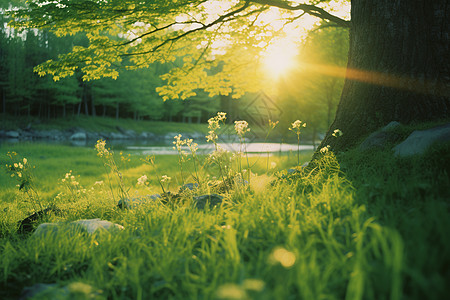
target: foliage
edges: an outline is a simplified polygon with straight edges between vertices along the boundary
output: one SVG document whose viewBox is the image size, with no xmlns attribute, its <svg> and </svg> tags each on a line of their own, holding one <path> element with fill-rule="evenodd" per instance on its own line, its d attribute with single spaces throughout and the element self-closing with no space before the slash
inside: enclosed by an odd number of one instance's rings
<svg viewBox="0 0 450 300">
<path fill-rule="evenodd" d="M 57 60 L 50 60 L 38 66 L 36 70 L 40 75 L 51 74 L 55 80 L 75 74 L 76 70 L 81 70 L 84 80 L 98 79 L 102 77 L 118 78 L 118 66 L 128 69 L 145 68 L 154 63 L 170 63 L 182 59 L 182 66 L 173 68 L 163 78 L 168 83 L 157 91 L 166 99 L 187 98 L 195 95 L 195 90 L 203 89 L 211 96 L 232 94 L 236 97 L 240 97 L 247 91 L 258 91 L 264 82 L 256 64 L 261 57 L 261 51 L 279 34 L 283 34 L 282 28 L 294 22 L 305 13 L 348 28 L 349 22 L 327 13 L 320 5 L 329 1 L 313 1 L 303 4 L 294 4 L 288 1 L 269 1 L 265 0 L 243 1 L 140 1 L 136 0 L 118 1 L 56 1 L 34 0 L 25 8 L 14 11 L 12 25 L 18 28 L 35 28 L 52 30 L 57 36 L 75 35 L 84 32 L 89 40 L 89 46 L 76 46 L 70 53 L 61 55 Z"/>
<path fill-rule="evenodd" d="M 38 238 L 17 236 L 15 227 L 22 214 L 17 202 L 1 203 L 0 265 L 2 270 L 1 298 L 17 298 L 23 286 L 41 282 L 55 282 L 62 286 L 81 281 L 102 292 L 99 296 L 112 299 L 161 298 L 226 298 L 231 295 L 238 295 L 237 299 L 335 298 L 368 299 L 401 299 L 446 298 L 446 268 L 450 251 L 447 235 L 450 225 L 446 203 L 449 196 L 447 169 L 440 168 L 448 161 L 448 147 L 443 147 L 411 160 L 396 159 L 386 152 L 359 153 L 355 151 L 337 157 L 330 153 L 325 154 L 318 164 L 315 172 L 285 173 L 292 181 L 285 179 L 272 186 L 246 193 L 231 191 L 219 207 L 199 211 L 186 202 L 171 206 L 154 201 L 132 210 L 120 210 L 99 184 L 93 185 L 89 192 L 73 201 L 61 196 L 59 205 L 65 216 L 51 215 L 48 221 L 64 221 L 98 217 L 122 224 L 126 230 L 113 234 L 107 233 L 89 236 L 81 233 L 46 235 Z M 145 169 L 133 159 L 123 173 L 131 172 L 135 180 Z M 71 153 L 80 158 L 90 156 L 95 159 L 95 152 L 75 148 Z M 169 165 L 159 166 L 175 175 L 178 160 L 174 156 Z M 78 164 L 81 182 L 90 164 Z M 45 145 L 47 153 L 60 153 L 61 149 Z M 33 150 L 29 146 L 25 148 L 39 156 L 44 148 Z M 159 165 L 166 160 L 158 157 Z M 149 186 L 136 186 L 138 190 Z M 6 191 L 2 188 L 2 200 Z M 297 163 L 292 156 L 291 164 Z"/>
</svg>

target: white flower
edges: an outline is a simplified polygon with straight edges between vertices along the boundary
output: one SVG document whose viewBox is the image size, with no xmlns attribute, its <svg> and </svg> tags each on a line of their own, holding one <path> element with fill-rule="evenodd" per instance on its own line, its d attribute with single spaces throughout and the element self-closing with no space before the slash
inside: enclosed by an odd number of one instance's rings
<svg viewBox="0 0 450 300">
<path fill-rule="evenodd" d="M 235 130 L 238 136 L 242 137 L 244 136 L 246 132 L 250 131 L 250 129 L 248 127 L 248 123 L 246 121 L 242 120 L 243 121 L 235 121 Z"/>
<path fill-rule="evenodd" d="M 167 182 L 171 180 L 171 177 L 167 176 L 168 175 L 163 175 L 161 181 L 162 182 Z"/>
<path fill-rule="evenodd" d="M 141 185 L 145 185 L 148 179 L 149 178 L 145 175 L 144 175 L 137 179 L 138 183 L 136 184 Z"/>
</svg>

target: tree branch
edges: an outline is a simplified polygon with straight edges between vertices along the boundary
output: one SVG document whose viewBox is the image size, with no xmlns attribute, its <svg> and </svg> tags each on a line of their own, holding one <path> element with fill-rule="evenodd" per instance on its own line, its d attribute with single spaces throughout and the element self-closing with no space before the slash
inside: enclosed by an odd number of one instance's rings
<svg viewBox="0 0 450 300">
<path fill-rule="evenodd" d="M 310 15 L 326 20 L 328 20 L 335 23 L 341 27 L 349 28 L 351 26 L 351 22 L 340 18 L 329 13 L 323 9 L 314 5 L 304 4 L 300 4 L 293 6 L 289 2 L 281 0 L 251 0 L 252 3 L 263 5 L 266 5 L 292 11 L 301 10 Z"/>
<path fill-rule="evenodd" d="M 207 29 L 222 22 L 226 22 L 237 14 L 243 11 L 249 7 L 250 1 L 247 0 L 242 7 L 236 9 L 228 13 L 221 16 L 212 22 L 197 28 L 193 29 L 187 31 L 182 34 L 176 36 L 165 40 L 148 51 L 137 53 L 129 53 L 121 56 L 141 55 L 150 53 L 155 51 L 169 43 L 173 44 L 175 42 L 189 35 L 199 31 Z"/>
</svg>

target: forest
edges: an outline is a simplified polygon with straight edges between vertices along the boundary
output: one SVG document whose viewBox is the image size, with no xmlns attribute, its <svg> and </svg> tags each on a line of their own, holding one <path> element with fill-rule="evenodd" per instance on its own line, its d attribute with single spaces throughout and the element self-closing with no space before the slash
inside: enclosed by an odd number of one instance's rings
<svg viewBox="0 0 450 300">
<path fill-rule="evenodd" d="M 201 89 L 195 90 L 195 95 L 184 100 L 174 99 L 165 99 L 157 92 L 157 88 L 167 84 L 161 77 L 182 62 L 182 57 L 173 62 L 152 64 L 148 67 L 136 70 L 127 70 L 126 66 L 117 66 L 120 74 L 117 79 L 103 78 L 87 81 L 83 79 L 80 71 L 71 77 L 53 80 L 51 76 L 41 76 L 33 69 L 38 65 L 50 59 L 56 59 L 59 55 L 70 52 L 76 46 L 88 47 L 89 42 L 84 32 L 59 38 L 47 30 L 30 29 L 21 32 L 9 26 L 7 16 L 2 13 L 0 37 L 0 90 L 1 98 L 0 113 L 14 117 L 31 116 L 41 119 L 53 119 L 79 116 L 81 114 L 94 117 L 131 118 L 137 120 L 155 120 L 179 122 L 205 122 L 218 111 L 226 111 L 230 117 L 229 122 L 248 115 L 241 111 L 259 105 L 256 101 L 262 94 L 279 109 L 273 121 L 279 121 L 287 128 L 290 122 L 299 117 L 306 121 L 314 133 L 325 132 L 333 118 L 342 88 L 348 49 L 348 32 L 347 28 L 323 27 L 318 22 L 315 29 L 303 38 L 296 51 L 296 62 L 301 61 L 302 67 L 290 70 L 278 78 L 273 78 L 272 84 L 268 89 L 246 94 L 236 99 L 226 94 L 211 96 Z M 326 64 L 340 68 L 336 74 L 322 74 L 319 64 Z M 10 4 L 3 4 L 3 9 L 11 8 Z"/>
</svg>

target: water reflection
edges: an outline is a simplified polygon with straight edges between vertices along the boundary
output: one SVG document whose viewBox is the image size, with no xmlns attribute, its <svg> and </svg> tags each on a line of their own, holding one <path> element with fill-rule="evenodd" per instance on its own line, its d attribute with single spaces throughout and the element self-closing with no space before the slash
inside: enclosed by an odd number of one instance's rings
<svg viewBox="0 0 450 300">
<path fill-rule="evenodd" d="M 251 143 L 243 145 L 236 143 L 219 143 L 218 145 L 224 149 L 232 152 L 245 151 L 251 154 L 266 153 L 280 153 L 284 152 L 297 151 L 297 145 L 280 143 Z M 168 146 L 133 146 L 124 147 L 128 150 L 136 151 L 141 154 L 148 155 L 175 155 L 179 152 L 173 149 L 173 145 Z M 198 154 L 208 154 L 214 151 L 214 144 L 202 144 L 198 146 Z M 300 150 L 313 150 L 313 145 L 300 145 Z M 188 147 L 181 148 L 188 153 L 190 152 Z"/>
<path fill-rule="evenodd" d="M 111 140 L 107 142 L 107 147 L 117 151 L 122 150 L 127 150 L 137 154 L 150 155 L 175 155 L 179 153 L 173 149 L 172 141 L 161 141 L 157 142 L 148 140 Z M 245 151 L 250 154 L 267 153 L 284 153 L 292 151 L 297 151 L 297 145 L 295 144 L 259 142 L 249 143 L 244 145 L 234 142 L 230 142 L 228 143 L 219 143 L 218 145 L 224 149 L 232 152 Z M 16 139 L 0 139 L 0 143 L 12 144 L 19 143 L 41 143 L 57 145 L 64 145 L 68 146 L 94 148 L 96 141 L 94 140 L 74 140 L 70 141 L 64 140 L 32 140 L 24 141 Z M 214 145 L 203 143 L 198 146 L 198 154 L 208 154 L 214 151 Z M 314 150 L 312 145 L 300 145 L 300 150 Z M 183 150 L 190 154 L 189 147 L 183 147 Z"/>
</svg>

